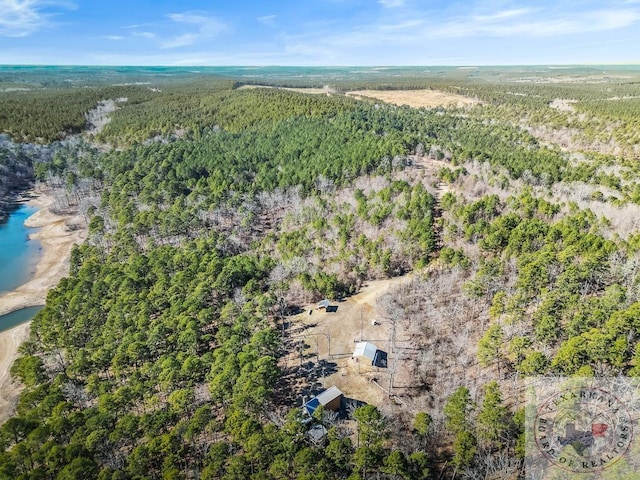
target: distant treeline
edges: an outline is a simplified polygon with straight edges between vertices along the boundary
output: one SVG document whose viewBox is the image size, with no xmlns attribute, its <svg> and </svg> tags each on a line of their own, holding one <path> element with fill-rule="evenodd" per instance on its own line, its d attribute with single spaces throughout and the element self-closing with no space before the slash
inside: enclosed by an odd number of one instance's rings
<svg viewBox="0 0 640 480">
<path fill-rule="evenodd" d="M 158 136 L 196 132 L 199 128 L 234 124 L 239 128 L 263 118 L 264 108 L 255 109 L 248 100 L 268 101 L 281 93 L 246 94 L 247 98 L 230 94 L 231 90 L 242 85 L 265 85 L 287 87 L 329 87 L 337 93 L 361 89 L 386 90 L 409 89 L 435 89 L 482 99 L 486 106 L 475 108 L 479 118 L 492 117 L 500 123 L 525 121 L 530 125 L 542 125 L 552 128 L 575 128 L 587 138 L 602 141 L 616 141 L 622 146 L 634 146 L 639 140 L 638 116 L 640 101 L 636 92 L 640 76 L 637 71 L 609 72 L 596 67 L 554 71 L 541 68 L 469 69 L 427 67 L 420 69 L 389 70 L 379 69 L 367 74 L 338 69 L 325 77 L 318 75 L 303 77 L 285 69 L 277 75 L 238 76 L 235 80 L 208 74 L 196 74 L 181 70 L 164 75 L 162 69 L 130 72 L 131 78 L 124 83 L 128 73 L 110 70 L 49 73 L 49 77 L 39 71 L 0 73 L 0 131 L 8 133 L 17 141 L 47 143 L 87 128 L 86 114 L 101 100 L 127 98 L 113 115 L 113 121 L 100 136 L 100 140 L 120 145 L 143 141 Z M 349 104 L 347 99 L 325 102 L 307 99 L 298 101 L 297 114 L 305 114 L 304 107 L 316 116 L 325 108 L 336 108 L 338 103 Z M 569 100 L 574 113 L 548 107 L 555 98 Z M 271 112 L 272 119 L 282 115 Z"/>
</svg>

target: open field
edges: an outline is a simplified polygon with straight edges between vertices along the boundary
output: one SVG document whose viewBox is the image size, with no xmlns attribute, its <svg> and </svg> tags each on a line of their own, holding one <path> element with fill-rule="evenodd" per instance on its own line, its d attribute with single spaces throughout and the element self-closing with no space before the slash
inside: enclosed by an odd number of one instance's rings
<svg viewBox="0 0 640 480">
<path fill-rule="evenodd" d="M 346 92 L 346 95 L 358 99 L 375 99 L 399 106 L 404 105 L 417 108 L 454 107 L 460 108 L 480 104 L 480 100 L 473 98 L 430 89 L 420 89 L 418 90 L 359 90 Z M 322 94 L 327 95 L 331 95 L 336 93 L 333 89 L 328 86 L 321 88 L 300 88 L 280 87 L 256 85 L 245 85 L 238 88 L 241 90 L 265 88 L 273 88 L 301 93 L 318 95 Z"/>
<path fill-rule="evenodd" d="M 374 98 L 389 103 L 397 105 L 406 105 L 416 108 L 455 107 L 464 107 L 482 103 L 477 99 L 430 89 L 422 89 L 420 90 L 362 90 L 347 92 L 347 95 L 356 98 L 363 98 L 361 97 Z"/>
</svg>

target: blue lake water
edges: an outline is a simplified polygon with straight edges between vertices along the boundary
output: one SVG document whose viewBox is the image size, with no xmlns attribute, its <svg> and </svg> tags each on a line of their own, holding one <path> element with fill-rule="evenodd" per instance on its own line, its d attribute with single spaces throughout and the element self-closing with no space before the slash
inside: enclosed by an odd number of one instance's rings
<svg viewBox="0 0 640 480">
<path fill-rule="evenodd" d="M 28 217 L 35 213 L 38 209 L 24 205 L 19 205 L 10 215 L 7 221 L 0 224 L 0 293 L 10 291 L 30 280 L 34 274 L 36 265 L 41 253 L 40 243 L 36 240 L 28 240 L 29 234 L 34 233 L 37 229 L 24 227 L 24 222 Z"/>
<path fill-rule="evenodd" d="M 43 306 L 33 306 L 14 311 L 8 314 L 0 316 L 0 332 L 2 332 L 10 329 L 25 322 L 30 321 L 41 309 L 42 311 Z"/>
</svg>

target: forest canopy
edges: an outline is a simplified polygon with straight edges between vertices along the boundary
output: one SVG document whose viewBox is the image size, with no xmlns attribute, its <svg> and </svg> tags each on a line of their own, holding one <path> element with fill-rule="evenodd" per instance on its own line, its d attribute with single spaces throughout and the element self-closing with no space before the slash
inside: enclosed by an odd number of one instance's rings
<svg viewBox="0 0 640 480">
<path fill-rule="evenodd" d="M 499 82 L 458 72 L 368 78 L 328 77 L 332 92 L 315 95 L 278 88 L 237 88 L 248 83 L 301 87 L 293 77 L 264 78 L 262 82 L 213 77 L 158 79 L 132 77 L 131 86 L 95 79 L 83 89 L 33 74 L 21 83 L 32 90 L 0 93 L 0 129 L 16 141 L 49 143 L 47 153 L 14 144 L 0 155 L 0 167 L 22 191 L 34 184 L 56 196 L 59 204 L 84 216 L 89 239 L 72 251 L 69 274 L 48 295 L 45 308 L 32 320 L 30 335 L 11 371 L 24 386 L 13 417 L 0 426 L 0 479 L 154 479 L 169 478 L 234 479 L 493 478 L 507 464 L 510 475 L 522 473 L 524 418 L 519 380 L 529 375 L 638 375 L 638 338 L 640 235 L 630 221 L 638 211 L 640 192 L 630 139 L 634 138 L 634 101 L 604 106 L 602 88 L 589 83 L 522 84 L 516 71 L 496 73 L 489 69 L 480 73 L 499 76 Z M 341 378 L 337 355 L 320 361 L 318 347 L 300 341 L 297 329 L 316 328 L 299 322 L 300 314 L 316 322 L 330 321 L 310 311 L 319 300 L 329 299 L 342 307 L 369 282 L 398 280 L 375 302 L 376 319 L 390 327 L 389 369 L 367 376 L 367 388 L 387 393 L 378 405 L 354 400 L 341 417 L 321 408 L 308 417 L 299 406 L 327 371 Z M 483 104 L 464 108 L 415 108 L 347 97 L 340 92 L 353 88 L 437 88 L 480 98 Z M 592 143 L 601 134 L 592 129 L 614 119 L 618 154 L 552 142 L 536 127 L 574 128 Z M 103 129 L 88 133 L 90 111 L 106 99 L 119 100 Z M 396 362 L 414 384 L 393 390 Z M 576 99 L 571 113 L 548 106 L 557 98 Z M 323 436 L 318 443 L 308 433 L 312 424 Z M 624 82 L 616 92 L 626 95 L 632 88 Z"/>
</svg>

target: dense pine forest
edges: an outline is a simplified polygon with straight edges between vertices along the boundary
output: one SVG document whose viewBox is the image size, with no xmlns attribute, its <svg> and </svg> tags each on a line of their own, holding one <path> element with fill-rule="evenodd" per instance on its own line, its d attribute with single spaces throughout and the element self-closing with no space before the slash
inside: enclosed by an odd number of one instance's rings
<svg viewBox="0 0 640 480">
<path fill-rule="evenodd" d="M 319 84 L 281 76 L 249 82 L 234 75 L 189 77 L 185 72 L 170 80 L 147 75 L 138 84 L 116 85 L 111 77 L 80 77 L 76 86 L 44 80 L 40 74 L 2 73 L 0 87 L 0 129 L 12 138 L 0 152 L 0 198 L 8 198 L 8 188 L 25 191 L 35 182 L 84 215 L 90 237 L 72 252 L 69 276 L 50 292 L 10 373 L 24 386 L 13 417 L 0 426 L 0 479 L 342 479 L 517 478 L 524 474 L 524 383 L 529 376 L 640 376 L 639 230 L 635 220 L 640 212 L 637 75 L 630 80 L 588 69 L 549 81 L 520 81 L 522 72 L 473 74 L 450 71 L 371 78 L 330 77 Z M 318 340 L 297 333 L 332 315 L 312 311 L 319 300 L 329 299 L 346 312 L 353 297 L 375 282 L 389 282 L 388 293 L 375 300 L 376 318 L 390 326 L 389 371 L 374 371 L 365 384 L 384 400 L 370 403 L 345 390 L 355 401 L 339 415 L 319 407 L 309 418 L 301 407 L 306 395 L 316 395 L 328 368 L 319 358 Z M 360 88 L 392 90 L 431 89 L 478 99 L 475 106 L 416 108 L 342 94 Z M 90 111 L 104 100 L 119 100 L 102 129 L 90 134 Z M 352 359 L 331 354 L 337 379 L 354 374 L 337 364 Z M 362 309 L 341 328 L 363 332 Z M 639 454 L 621 459 L 617 468 L 639 469 Z M 272 87 L 324 87 L 330 93 L 314 94 Z M 325 428 L 321 442 L 308 435 L 312 425 Z M 241 88 L 251 82 L 266 88 Z"/>
</svg>

